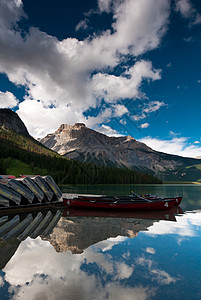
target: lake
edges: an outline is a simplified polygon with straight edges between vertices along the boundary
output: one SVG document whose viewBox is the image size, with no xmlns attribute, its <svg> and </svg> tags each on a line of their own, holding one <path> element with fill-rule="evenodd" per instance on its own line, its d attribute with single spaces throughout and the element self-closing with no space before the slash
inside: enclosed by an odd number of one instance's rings
<svg viewBox="0 0 201 300">
<path fill-rule="evenodd" d="M 56 225 L 50 233 L 36 236 L 28 237 L 22 241 L 12 238 L 6 241 L 0 240 L 0 299 L 39 299 L 99 300 L 106 299 L 111 300 L 180 299 L 201 299 L 201 185 L 163 185 L 83 186 L 76 187 L 73 191 L 77 193 L 88 193 L 115 195 L 126 195 L 132 190 L 139 194 L 151 193 L 163 196 L 183 196 L 183 200 L 179 208 L 163 212 L 126 212 L 119 215 L 114 212 L 108 213 L 98 213 L 93 212 L 81 215 L 74 210 L 61 210 L 61 214 Z M 63 192 L 68 190 L 63 186 Z M 21 220 L 26 217 L 20 216 Z M 56 215 L 56 211 L 51 214 Z M 43 212 L 44 217 L 47 212 Z"/>
</svg>

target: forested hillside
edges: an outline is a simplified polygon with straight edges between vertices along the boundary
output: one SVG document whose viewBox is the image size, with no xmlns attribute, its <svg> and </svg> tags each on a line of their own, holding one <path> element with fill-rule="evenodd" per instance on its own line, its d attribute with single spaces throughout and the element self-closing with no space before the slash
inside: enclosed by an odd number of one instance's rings
<svg viewBox="0 0 201 300">
<path fill-rule="evenodd" d="M 48 149 L 31 137 L 19 134 L 12 130 L 5 130 L 1 128 L 0 131 L 0 174 L 11 174 L 18 176 L 25 173 L 41 175 L 45 175 L 48 174 L 52 176 L 58 184 L 91 184 L 106 183 L 110 184 L 149 183 L 162 183 L 159 179 L 155 178 L 152 174 L 146 174 L 127 169 L 116 168 L 114 167 L 98 166 L 91 163 L 86 163 L 70 160 Z"/>
</svg>

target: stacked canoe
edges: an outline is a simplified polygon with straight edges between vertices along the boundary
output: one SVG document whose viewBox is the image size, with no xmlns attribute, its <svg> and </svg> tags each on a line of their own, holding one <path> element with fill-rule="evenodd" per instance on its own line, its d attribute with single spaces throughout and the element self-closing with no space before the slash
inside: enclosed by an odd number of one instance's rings
<svg viewBox="0 0 201 300">
<path fill-rule="evenodd" d="M 62 193 L 55 182 L 52 177 L 48 175 L 49 176 L 40 176 L 17 178 L 8 180 L 6 184 L 0 184 L 0 207 L 25 206 L 42 203 L 50 203 L 59 201 L 62 197 Z"/>
</svg>

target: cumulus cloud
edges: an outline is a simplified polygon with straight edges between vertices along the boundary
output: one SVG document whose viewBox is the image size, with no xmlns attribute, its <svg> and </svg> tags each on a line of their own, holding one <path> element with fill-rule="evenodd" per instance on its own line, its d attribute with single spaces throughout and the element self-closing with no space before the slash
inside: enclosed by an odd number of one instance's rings
<svg viewBox="0 0 201 300">
<path fill-rule="evenodd" d="M 22 85 L 26 87 L 27 95 L 17 111 L 27 126 L 30 133 L 35 136 L 58 128 L 62 118 L 66 124 L 70 120 L 76 122 L 84 119 L 83 113 L 91 107 L 98 107 L 103 100 L 112 105 L 121 104 L 125 98 L 137 99 L 142 96 L 140 86 L 144 80 L 155 80 L 160 79 L 160 70 L 155 70 L 150 62 L 143 60 L 138 61 L 137 56 L 156 48 L 160 45 L 161 40 L 167 29 L 170 5 L 170 1 L 164 0 L 141 0 L 135 1 L 129 0 L 119 1 L 99 0 L 98 5 L 100 13 L 104 11 L 113 13 L 112 31 L 107 30 L 80 41 L 75 38 L 68 38 L 61 41 L 33 27 L 29 28 L 29 32 L 23 38 L 17 22 L 25 17 L 22 0 L 0 1 L 0 3 L 1 24 L 0 29 L 0 45 L 1 49 L 0 62 L 0 72 L 7 74 L 10 81 L 17 85 Z M 126 70 L 118 76 L 111 75 L 111 71 L 124 61 Z M 136 62 L 128 68 L 126 58 L 129 55 L 137 58 Z M 92 127 L 99 123 L 99 119 L 94 118 L 90 120 Z M 52 108 L 56 117 L 62 114 L 60 118 L 53 118 L 49 116 Z M 37 117 L 37 122 L 33 119 L 32 115 L 37 115 L 37 110 L 40 105 L 40 110 Z M 28 102 L 33 110 L 25 111 Z M 47 123 L 41 129 L 37 123 Z M 86 24 L 80 22 L 80 27 L 84 28 Z M 71 107 L 71 114 L 67 113 Z"/>
<path fill-rule="evenodd" d="M 12 93 L 7 91 L 8 92 L 4 92 L 6 93 L 0 91 L 0 108 L 12 108 L 16 106 L 17 106 L 19 101 L 16 98 Z"/>
<path fill-rule="evenodd" d="M 5 280 L 11 285 L 9 290 L 13 295 L 13 299 L 64 299 L 68 294 L 68 299 L 91 299 L 91 295 L 98 300 L 109 298 L 110 299 L 134 299 L 144 300 L 149 298 L 153 294 L 153 290 L 148 287 L 143 287 L 139 285 L 130 287 L 122 284 L 122 280 L 129 278 L 132 274 L 134 268 L 121 261 L 113 261 L 111 256 L 106 253 L 98 253 L 96 246 L 88 248 L 80 255 L 74 255 L 69 252 L 61 253 L 57 253 L 51 245 L 47 241 L 43 241 L 39 238 L 33 240 L 29 238 L 21 243 L 16 253 L 8 263 L 4 269 L 5 275 Z M 87 273 L 81 265 L 96 264 L 99 271 L 96 275 Z M 110 280 L 103 283 L 100 277 L 109 276 Z M 119 236 L 116 241 L 122 242 L 124 238 Z"/>
<path fill-rule="evenodd" d="M 21 0 L 3 0 L 1 1 L 0 18 L 0 24 L 3 29 L 10 29 L 10 27 L 20 19 L 23 17 L 27 17 L 26 16 L 23 10 L 23 4 Z"/>
<path fill-rule="evenodd" d="M 125 72 L 121 74 L 121 76 L 110 75 L 101 73 L 94 75 L 92 79 L 93 89 L 95 93 L 96 97 L 104 98 L 107 102 L 116 101 L 119 99 L 136 98 L 140 97 L 139 87 L 144 79 L 152 80 L 156 80 L 160 79 L 160 70 L 153 70 L 151 62 L 141 60 L 137 62 L 136 61 L 135 65 Z"/>
<path fill-rule="evenodd" d="M 86 119 L 82 113 L 84 111 L 73 108 L 62 103 L 55 107 L 45 107 L 41 101 L 26 99 L 19 104 L 18 114 L 25 123 L 28 124 L 29 132 L 34 133 L 38 137 L 44 137 L 47 132 L 51 133 L 55 131 L 62 124 L 67 123 L 71 125 L 75 123 L 79 120 L 79 122 L 87 123 Z"/>
<path fill-rule="evenodd" d="M 155 48 L 159 46 L 161 39 L 167 28 L 168 19 L 169 13 L 169 1 L 160 1 L 154 0 L 148 1 L 144 0 L 136 1 L 129 0 L 127 1 L 117 1 L 121 4 L 115 6 L 113 28 L 115 32 L 112 38 L 113 45 L 117 48 L 116 49 L 123 53 L 128 53 L 128 48 L 131 54 L 137 55 L 141 54 L 147 51 Z"/>
<path fill-rule="evenodd" d="M 201 155 L 201 148 L 200 146 L 195 144 L 189 145 L 188 140 L 188 138 L 184 137 L 175 137 L 169 140 L 164 140 L 157 138 L 153 138 L 148 136 L 141 139 L 139 141 L 143 142 L 154 150 L 167 153 L 170 154 L 174 154 L 185 157 L 197 157 Z"/>
</svg>

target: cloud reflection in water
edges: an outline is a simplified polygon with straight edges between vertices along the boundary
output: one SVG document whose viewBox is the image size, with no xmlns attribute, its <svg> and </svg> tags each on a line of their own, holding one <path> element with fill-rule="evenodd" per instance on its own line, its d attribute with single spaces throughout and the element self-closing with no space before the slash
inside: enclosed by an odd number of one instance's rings
<svg viewBox="0 0 201 300">
<path fill-rule="evenodd" d="M 149 227 L 147 232 L 141 232 L 137 237 L 132 239 L 120 236 L 101 241 L 89 247 L 81 254 L 73 254 L 69 251 L 61 253 L 57 253 L 53 247 L 48 241 L 44 241 L 40 238 L 33 240 L 29 238 L 20 244 L 18 250 L 3 270 L 5 273 L 4 279 L 1 278 L 0 284 L 3 284 L 4 280 L 10 284 L 9 292 L 13 294 L 13 299 L 67 299 L 71 300 L 80 299 L 88 300 L 93 299 L 138 300 L 153 299 L 160 296 L 169 285 L 169 294 L 173 290 L 189 280 L 188 275 L 185 271 L 183 266 L 179 268 L 181 262 L 185 263 L 180 255 L 180 262 L 176 260 L 178 253 L 182 248 L 176 241 L 179 237 L 190 237 L 188 238 L 200 237 L 201 229 L 200 212 L 191 213 L 176 217 L 178 222 L 169 222 L 161 221 Z M 166 246 L 171 240 L 171 248 Z M 185 241 L 190 244 L 190 239 Z"/>
</svg>

